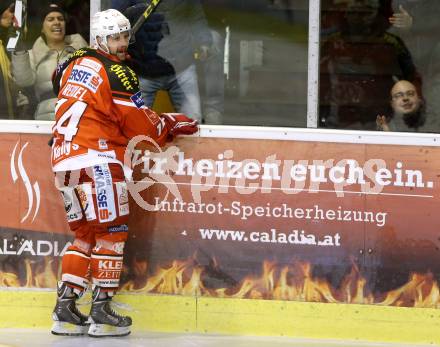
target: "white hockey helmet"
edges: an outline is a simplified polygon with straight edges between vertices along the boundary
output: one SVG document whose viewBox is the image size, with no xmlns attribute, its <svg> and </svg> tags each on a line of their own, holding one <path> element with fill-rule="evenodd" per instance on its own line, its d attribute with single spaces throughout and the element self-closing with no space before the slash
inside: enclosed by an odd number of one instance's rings
<svg viewBox="0 0 440 347">
<path fill-rule="evenodd" d="M 94 48 L 104 48 L 105 53 L 109 53 L 107 38 L 109 35 L 113 35 L 128 31 L 131 36 L 131 25 L 128 19 L 120 12 L 114 9 L 109 9 L 104 11 L 98 12 L 92 17 L 90 30 L 91 36 L 91 46 Z M 101 47 L 98 46 L 97 37 L 101 37 Z"/>
</svg>

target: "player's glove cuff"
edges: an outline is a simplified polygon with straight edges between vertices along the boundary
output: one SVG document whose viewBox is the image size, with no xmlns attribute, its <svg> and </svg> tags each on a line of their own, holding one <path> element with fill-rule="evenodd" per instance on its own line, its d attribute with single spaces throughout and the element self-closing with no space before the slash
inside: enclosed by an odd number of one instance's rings
<svg viewBox="0 0 440 347">
<path fill-rule="evenodd" d="M 198 124 L 197 120 L 194 120 L 181 113 L 164 113 L 160 115 L 165 122 L 168 129 L 168 134 L 172 137 L 179 135 L 188 135 L 196 133 L 198 130 Z"/>
</svg>

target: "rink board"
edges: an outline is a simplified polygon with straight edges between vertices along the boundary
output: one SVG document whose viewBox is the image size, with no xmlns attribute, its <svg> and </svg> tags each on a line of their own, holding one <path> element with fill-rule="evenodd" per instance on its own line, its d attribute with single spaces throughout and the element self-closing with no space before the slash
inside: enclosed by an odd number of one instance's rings
<svg viewBox="0 0 440 347">
<path fill-rule="evenodd" d="M 199 206 L 245 206 L 253 211 L 252 217 L 206 210 L 194 214 L 189 208 L 181 212 L 173 206 L 174 200 L 165 201 L 170 208 L 147 214 L 140 208 L 134 209 L 126 263 L 130 276 L 121 284 L 129 294 L 119 294 L 117 300 L 125 304 L 134 320 L 134 329 L 140 331 L 249 335 L 372 341 L 440 345 L 440 317 L 439 313 L 440 245 L 437 207 L 440 200 L 440 136 L 349 132 L 302 129 L 267 129 L 235 127 L 203 127 L 200 136 L 179 139 L 180 163 L 189 162 L 204 175 L 212 162 L 216 170 L 223 166 L 228 150 L 233 151 L 233 163 L 246 163 L 247 180 L 229 182 L 227 195 L 220 192 L 226 187 L 221 180 L 211 181 L 211 190 L 203 191 L 205 176 L 177 175 L 172 177 L 188 207 L 194 197 L 192 188 L 199 188 Z M 23 123 L 17 130 L 3 126 L 1 158 L 0 194 L 4 199 L 0 240 L 0 287 L 0 307 L 0 328 L 50 328 L 56 281 L 59 276 L 61 254 L 73 237 L 66 227 L 64 208 L 54 187 L 49 166 L 48 126 L 37 123 Z M 356 183 L 347 186 L 327 183 L 316 188 L 309 176 L 306 185 L 295 190 L 274 179 L 271 194 L 263 194 L 266 174 L 275 175 L 272 169 L 263 172 L 256 169 L 273 165 L 275 156 L 281 173 L 290 161 L 311 163 L 330 162 L 327 169 L 350 166 L 340 163 L 347 159 L 359 162 L 364 170 L 371 169 L 368 163 L 382 164 L 389 168 L 381 178 L 407 168 L 420 173 L 420 186 L 381 186 L 380 194 Z M 282 219 L 274 213 L 282 206 L 290 206 L 301 211 L 314 206 L 316 211 L 331 217 L 325 220 Z M 358 212 L 373 211 L 377 220 L 362 223 L 334 221 L 333 214 L 352 209 Z M 293 233 L 293 228 L 305 231 L 314 238 L 334 236 L 329 245 L 308 244 L 306 239 Z M 245 235 L 242 240 L 214 238 L 220 228 Z M 259 182 L 261 190 L 251 190 L 249 184 Z M 272 216 L 263 216 L 266 207 L 271 207 Z M 378 220 L 385 212 L 388 216 L 386 222 Z M 162 186 L 154 192 L 158 196 L 164 192 Z M 375 176 L 368 183 L 378 187 Z M 154 166 L 143 165 L 145 173 Z M 220 169 L 214 178 L 222 177 Z M 91 301 L 86 296 L 81 302 Z"/>
<path fill-rule="evenodd" d="M 127 310 L 117 309 L 122 313 L 131 315 L 134 322 L 133 331 L 170 332 L 265 336 L 286 336 L 299 338 L 352 340 L 361 341 L 406 343 L 440 345 L 440 312 L 435 309 L 418 309 L 364 305 L 330 304 L 264 300 L 201 298 L 174 296 L 146 295 L 128 295 L 120 294 L 116 301 L 126 305 Z M 49 291 L 24 291 L 2 290 L 0 294 L 0 328 L 51 328 L 51 315 L 56 293 Z M 87 312 L 89 305 L 79 306 L 83 312 Z M 87 302 L 91 298 L 87 297 L 81 302 Z"/>
</svg>

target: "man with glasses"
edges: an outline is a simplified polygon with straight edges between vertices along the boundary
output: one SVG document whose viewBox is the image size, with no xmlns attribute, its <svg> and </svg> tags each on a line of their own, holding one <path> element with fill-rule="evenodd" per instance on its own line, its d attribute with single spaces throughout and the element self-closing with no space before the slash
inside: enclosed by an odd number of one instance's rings
<svg viewBox="0 0 440 347">
<path fill-rule="evenodd" d="M 392 111 L 392 116 L 388 118 L 383 115 L 377 115 L 377 121 L 378 130 L 389 131 L 418 131 L 425 121 L 424 102 L 417 91 L 416 87 L 411 82 L 404 80 L 396 82 L 391 91 L 391 99 L 390 104 Z"/>
</svg>

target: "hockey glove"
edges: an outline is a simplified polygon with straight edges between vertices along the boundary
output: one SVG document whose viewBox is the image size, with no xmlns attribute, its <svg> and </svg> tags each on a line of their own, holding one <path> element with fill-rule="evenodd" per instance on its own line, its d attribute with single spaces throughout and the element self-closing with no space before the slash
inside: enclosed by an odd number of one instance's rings
<svg viewBox="0 0 440 347">
<path fill-rule="evenodd" d="M 171 138 L 178 135 L 189 135 L 198 132 L 198 124 L 197 120 L 194 120 L 181 113 L 164 113 L 160 115 L 165 122 L 166 126 L 168 129 L 168 133 Z"/>
</svg>

